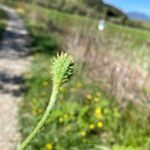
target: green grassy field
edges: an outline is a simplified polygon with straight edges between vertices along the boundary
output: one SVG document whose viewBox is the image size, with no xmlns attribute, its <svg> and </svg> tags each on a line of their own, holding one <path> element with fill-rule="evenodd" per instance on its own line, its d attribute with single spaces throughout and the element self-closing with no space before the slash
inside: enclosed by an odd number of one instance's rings
<svg viewBox="0 0 150 150">
<path fill-rule="evenodd" d="M 93 31 L 94 29 L 94 33 L 98 35 L 101 34 L 98 30 L 97 28 L 98 20 L 90 19 L 91 18 L 76 15 L 72 15 L 65 13 L 61 13 L 57 11 L 43 8 L 38 8 L 39 12 L 40 10 L 40 15 L 44 17 L 45 19 L 45 21 L 52 21 L 57 27 L 64 28 L 71 26 L 71 28 L 77 28 L 79 32 L 83 31 L 85 27 L 86 28 L 88 27 L 92 28 Z M 111 35 L 111 37 L 113 36 L 115 37 L 120 36 L 125 38 L 129 38 L 130 41 L 132 38 L 134 45 L 135 43 L 137 47 L 138 46 L 142 44 L 146 41 L 149 41 L 150 36 L 150 32 L 140 29 L 136 29 L 124 26 L 112 24 L 113 23 L 107 23 L 106 29 L 103 34 L 109 36 Z M 30 6 L 26 8 L 30 10 L 32 6 Z"/>
<path fill-rule="evenodd" d="M 29 147 L 30 150 L 45 149 L 49 150 L 54 149 L 63 150 L 67 149 L 71 150 L 88 149 L 102 149 L 107 148 L 116 150 L 120 149 L 125 150 L 141 150 L 143 149 L 148 150 L 150 146 L 150 121 L 149 116 L 147 116 L 143 113 L 139 111 L 130 103 L 123 112 L 121 108 L 114 98 L 104 92 L 99 83 L 92 82 L 92 83 L 87 82 L 84 73 L 85 69 L 81 61 L 78 61 L 78 68 L 71 82 L 61 88 L 58 103 L 38 137 L 33 141 Z M 32 14 L 32 7 L 27 6 L 29 15 L 22 10 L 18 10 L 24 18 L 31 37 L 31 42 L 30 51 L 34 57 L 29 72 L 25 77 L 25 82 L 26 90 L 24 95 L 24 99 L 21 105 L 20 112 L 20 126 L 23 139 L 31 132 L 36 124 L 40 119 L 45 109 L 48 102 L 51 90 L 50 67 L 50 60 L 62 46 L 62 35 L 60 34 L 61 30 L 65 30 L 76 29 L 76 34 L 83 32 L 83 34 L 89 34 L 92 36 L 99 36 L 105 40 L 116 40 L 124 46 L 124 41 L 129 43 L 126 53 L 130 52 L 130 55 L 136 55 L 139 59 L 141 56 L 140 48 L 142 52 L 143 57 L 149 57 L 149 51 L 147 52 L 148 48 L 143 49 L 144 44 L 149 41 L 150 33 L 145 31 L 129 28 L 108 23 L 106 30 L 102 33 L 97 32 L 97 20 L 93 20 L 79 16 L 66 14 L 51 10 L 41 8 L 37 8 L 37 10 L 40 14 L 35 20 Z M 84 31 L 84 26 L 92 28 L 91 32 Z M 51 22 L 57 28 L 49 29 Z M 121 49 L 120 54 L 125 55 L 125 52 Z"/>
<path fill-rule="evenodd" d="M 93 20 L 86 17 L 85 17 L 63 13 L 54 10 L 50 10 L 42 8 L 36 8 L 39 10 L 40 14 L 37 15 L 39 19 L 42 18 L 42 22 L 40 26 L 46 29 L 47 27 L 47 31 L 51 29 L 48 29 L 48 27 L 52 22 L 56 29 L 54 29 L 60 31 L 58 30 L 69 32 L 73 29 L 73 32 L 75 32 L 75 34 L 82 34 L 82 36 L 88 36 L 100 39 L 105 42 L 105 49 L 106 49 L 114 54 L 124 57 L 125 61 L 130 61 L 135 64 L 139 63 L 142 67 L 147 66 L 142 62 L 150 63 L 149 61 L 150 53 L 149 48 L 150 36 L 150 32 L 143 30 L 131 28 L 124 26 L 116 25 L 108 22 L 106 26 L 106 28 L 104 32 L 99 32 L 97 28 L 98 20 Z M 31 6 L 27 6 L 26 10 L 31 10 Z M 32 22 L 34 25 L 34 18 L 30 23 L 32 26 Z M 114 48 L 112 52 L 112 44 Z M 145 69 L 149 70 L 149 67 Z"/>
</svg>

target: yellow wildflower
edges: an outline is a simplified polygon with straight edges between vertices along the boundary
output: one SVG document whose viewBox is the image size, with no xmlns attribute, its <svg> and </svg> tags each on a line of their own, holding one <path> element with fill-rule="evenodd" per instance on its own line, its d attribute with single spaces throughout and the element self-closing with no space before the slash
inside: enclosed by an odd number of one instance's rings
<svg viewBox="0 0 150 150">
<path fill-rule="evenodd" d="M 101 109 L 100 108 L 96 108 L 95 110 L 95 114 L 99 114 L 97 115 L 101 114 Z"/>
<path fill-rule="evenodd" d="M 64 117 L 65 120 L 68 120 L 69 119 L 69 115 L 67 114 L 65 114 Z"/>
<path fill-rule="evenodd" d="M 96 108 L 94 114 L 97 119 L 101 119 L 102 117 L 101 109 L 100 108 Z"/>
<path fill-rule="evenodd" d="M 96 96 L 99 97 L 101 96 L 101 93 L 100 92 L 96 92 Z"/>
<path fill-rule="evenodd" d="M 53 149 L 53 145 L 51 143 L 47 143 L 49 144 L 46 144 L 46 149 L 48 150 L 52 150 Z"/>
<path fill-rule="evenodd" d="M 81 131 L 80 134 L 83 138 L 84 137 L 86 136 L 86 132 L 85 131 Z"/>
<path fill-rule="evenodd" d="M 91 100 L 92 98 L 91 94 L 87 94 L 86 97 L 88 100 Z"/>
<path fill-rule="evenodd" d="M 97 124 L 98 128 L 102 128 L 103 126 L 103 122 L 98 122 Z"/>
<path fill-rule="evenodd" d="M 63 117 L 59 118 L 59 122 L 61 123 L 65 120 L 62 118 Z"/>
<path fill-rule="evenodd" d="M 94 100 L 95 102 L 99 102 L 101 100 L 97 97 L 95 97 Z"/>
<path fill-rule="evenodd" d="M 89 127 L 92 131 L 95 127 L 94 124 L 90 124 Z"/>
</svg>

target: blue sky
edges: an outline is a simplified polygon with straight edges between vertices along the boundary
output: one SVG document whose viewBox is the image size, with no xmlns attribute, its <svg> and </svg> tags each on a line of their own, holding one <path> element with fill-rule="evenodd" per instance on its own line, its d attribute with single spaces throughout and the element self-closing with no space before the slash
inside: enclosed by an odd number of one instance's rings
<svg viewBox="0 0 150 150">
<path fill-rule="evenodd" d="M 102 0 L 106 3 L 113 4 L 115 6 L 121 9 L 126 12 L 132 12 L 134 11 L 146 14 L 146 15 L 150 16 L 150 0 Z"/>
</svg>

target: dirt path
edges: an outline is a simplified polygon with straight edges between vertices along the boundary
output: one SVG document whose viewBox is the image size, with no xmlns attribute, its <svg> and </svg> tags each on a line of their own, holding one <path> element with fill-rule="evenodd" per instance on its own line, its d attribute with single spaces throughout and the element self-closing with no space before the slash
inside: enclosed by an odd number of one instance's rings
<svg viewBox="0 0 150 150">
<path fill-rule="evenodd" d="M 22 73 L 24 73 L 26 68 L 29 63 L 29 58 L 25 56 L 27 56 L 27 38 L 28 40 L 27 32 L 22 21 L 14 11 L 14 10 L 4 6 L 0 6 L 0 8 L 4 10 L 7 13 L 8 17 L 8 24 L 6 30 L 4 34 L 3 40 L 0 46 L 0 150 L 14 150 L 18 149 L 16 148 L 19 142 L 20 136 L 18 129 L 18 122 L 17 115 L 18 109 L 17 105 L 21 98 L 20 97 L 21 91 L 22 91 L 21 87 L 23 79 L 22 78 Z"/>
</svg>

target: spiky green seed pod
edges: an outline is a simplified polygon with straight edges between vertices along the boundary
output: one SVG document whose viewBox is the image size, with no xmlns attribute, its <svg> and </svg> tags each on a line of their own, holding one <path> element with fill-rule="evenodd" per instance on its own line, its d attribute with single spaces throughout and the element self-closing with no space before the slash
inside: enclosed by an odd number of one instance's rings
<svg viewBox="0 0 150 150">
<path fill-rule="evenodd" d="M 61 53 L 60 55 L 57 55 L 57 57 L 53 59 L 51 71 L 52 71 L 52 79 L 53 83 L 52 92 L 49 103 L 43 116 L 41 120 L 40 120 L 35 128 L 29 135 L 25 140 L 19 147 L 18 150 L 25 150 L 26 148 L 29 144 L 37 135 L 40 131 L 41 128 L 43 127 L 51 112 L 51 111 L 55 104 L 57 99 L 57 97 L 59 90 L 60 85 L 64 83 L 65 82 L 70 79 L 70 77 L 73 75 L 74 67 L 75 69 L 74 65 L 73 58 L 65 53 Z"/>
<path fill-rule="evenodd" d="M 73 74 L 75 66 L 74 65 L 73 59 L 72 57 L 67 55 L 67 53 L 61 53 L 59 56 L 57 53 L 57 57 L 52 60 L 52 66 L 51 70 L 52 72 L 52 76 L 53 84 L 59 86 L 70 79 Z"/>
</svg>

